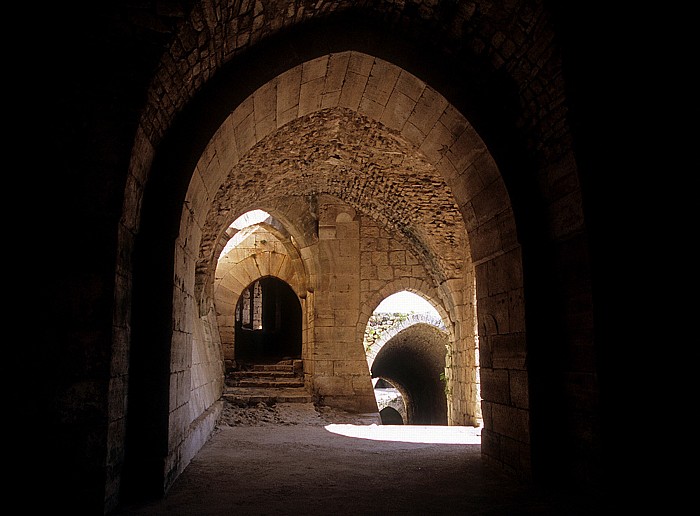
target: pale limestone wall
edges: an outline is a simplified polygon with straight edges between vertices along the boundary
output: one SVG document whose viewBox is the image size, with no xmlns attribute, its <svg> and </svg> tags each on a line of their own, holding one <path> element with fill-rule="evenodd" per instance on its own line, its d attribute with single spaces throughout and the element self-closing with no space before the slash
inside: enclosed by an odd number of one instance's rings
<svg viewBox="0 0 700 516">
<path fill-rule="evenodd" d="M 222 403 L 220 398 L 223 387 L 223 358 L 221 352 L 221 343 L 219 337 L 214 319 L 213 306 L 208 313 L 201 317 L 202 324 L 194 324 L 194 333 L 192 343 L 192 355 L 190 371 L 190 385 L 189 414 L 187 418 L 189 422 L 189 431 L 185 435 L 181 446 L 179 463 L 189 464 L 214 429 L 222 409 Z M 186 389 L 187 375 L 182 375 L 185 383 L 182 388 L 178 386 L 171 386 L 171 391 L 182 392 Z"/>
<path fill-rule="evenodd" d="M 472 267 L 468 267 L 465 272 L 464 289 L 460 292 L 462 304 L 458 308 L 460 315 L 460 323 L 457 329 L 455 339 L 450 342 L 450 347 L 446 357 L 446 375 L 448 395 L 448 420 L 450 424 L 461 425 L 478 425 L 483 423 L 480 375 L 481 365 L 479 357 L 479 336 L 476 325 L 476 307 L 475 298 L 476 292 L 473 277 Z"/>
<path fill-rule="evenodd" d="M 167 485 L 176 478 L 206 441 L 213 430 L 222 408 L 220 400 L 223 384 L 223 364 L 220 341 L 212 306 L 202 315 L 202 307 L 198 305 L 194 293 L 194 264 L 191 238 L 178 239 L 175 255 L 175 286 L 173 294 L 173 334 L 171 351 L 169 433 L 167 462 L 165 466 Z M 186 235 L 197 226 L 189 225 L 190 231 L 181 233 Z"/>
</svg>

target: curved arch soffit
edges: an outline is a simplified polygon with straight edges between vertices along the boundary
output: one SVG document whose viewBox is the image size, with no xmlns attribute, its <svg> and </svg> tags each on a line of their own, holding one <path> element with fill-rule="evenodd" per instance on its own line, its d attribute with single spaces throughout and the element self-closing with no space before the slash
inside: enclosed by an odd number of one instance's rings
<svg viewBox="0 0 700 516">
<path fill-rule="evenodd" d="M 211 258 L 216 262 L 220 257 L 222 252 L 229 240 L 235 236 L 235 230 L 231 231 L 231 225 L 240 217 L 253 210 L 261 210 L 266 212 L 270 216 L 265 220 L 245 227 L 259 226 L 270 232 L 281 242 L 286 246 L 288 245 L 293 246 L 299 254 L 299 249 L 310 245 L 315 242 L 308 237 L 308 233 L 301 228 L 285 214 L 276 207 L 257 203 L 251 207 L 230 212 L 224 220 L 224 224 L 218 239 L 218 244 L 214 250 Z M 210 258 L 205 256 L 204 249 L 200 248 L 200 263 Z"/>
<path fill-rule="evenodd" d="M 379 122 L 414 146 L 440 174 L 453 194 L 469 236 L 469 249 L 480 257 L 502 251 L 494 248 L 494 236 L 501 248 L 515 245 L 510 201 L 499 171 L 485 144 L 467 120 L 438 92 L 408 72 L 384 60 L 353 51 L 323 56 L 294 67 L 262 86 L 240 104 L 223 122 L 210 140 L 197 165 L 187 195 L 190 206 L 211 206 L 217 192 L 231 169 L 259 142 L 291 121 L 313 112 L 335 107 L 349 109 Z M 477 234 L 476 229 L 489 221 L 493 223 L 488 236 Z M 492 219 L 497 216 L 500 220 L 497 226 Z M 489 203 L 483 202 L 487 195 Z"/>
<path fill-rule="evenodd" d="M 381 349 L 393 339 L 413 326 L 419 325 L 430 326 L 445 335 L 446 345 L 449 341 L 449 335 L 447 330 L 440 319 L 428 314 L 411 314 L 408 318 L 396 324 L 384 332 L 379 340 L 374 343 L 366 353 L 367 360 L 370 371 L 375 360 Z"/>
<path fill-rule="evenodd" d="M 202 208 L 193 218 L 203 227 L 215 197 L 230 172 L 259 142 L 294 120 L 323 109 L 337 107 L 348 109 L 377 121 L 412 145 L 441 176 L 452 193 L 466 228 L 468 252 L 473 262 L 486 262 L 519 247 L 510 200 L 500 173 L 485 144 L 467 120 L 438 92 L 411 74 L 387 61 L 354 51 L 323 56 L 293 67 L 260 87 L 240 104 L 224 121 L 214 133 L 197 163 L 186 197 L 188 205 Z M 511 261 L 505 265 L 515 270 L 507 275 L 511 283 L 508 288 L 522 288 L 521 262 Z M 443 307 L 433 302 L 453 337 L 452 322 L 449 314 L 454 303 L 448 300 L 448 305 Z M 254 208 L 264 209 L 272 214 L 275 208 L 259 204 L 236 208 L 238 214 Z M 361 335 L 375 304 L 370 311 L 364 306 L 358 331 Z M 202 245 L 201 234 L 194 231 L 189 239 L 180 234 L 181 240 Z M 225 228 L 236 218 L 230 213 L 225 221 L 219 221 L 218 228 Z M 439 284 L 441 300 L 450 291 Z M 426 289 L 413 289 L 421 296 L 421 290 L 438 290 L 432 284 Z M 385 295 L 401 290 L 413 290 L 403 287 Z M 279 213 L 274 213 L 279 219 L 285 218 Z"/>
<path fill-rule="evenodd" d="M 246 227 L 244 230 L 251 227 L 260 227 L 269 232 L 282 243 L 291 261 L 293 267 L 299 278 L 299 290 L 293 288 L 300 298 L 304 299 L 310 288 L 310 277 L 306 262 L 303 258 L 296 242 L 302 241 L 302 245 L 308 245 L 303 232 L 298 231 L 290 221 L 286 220 L 282 221 L 274 214 L 267 210 L 262 210 L 267 212 L 270 216 L 266 220 Z M 228 243 L 238 232 L 231 229 L 231 225 L 239 217 L 252 210 L 244 210 L 232 218 L 225 227 L 213 253 L 214 265 L 212 270 L 205 266 L 201 266 L 201 260 L 197 267 L 197 276 L 202 278 L 194 282 L 199 286 L 197 295 L 200 305 L 204 305 L 204 297 L 214 298 L 216 286 L 219 282 L 214 278 L 214 273 L 218 265 L 218 261 L 223 257 L 222 253 Z M 294 234 L 300 235 L 298 239 L 294 237 Z"/>
<path fill-rule="evenodd" d="M 392 295 L 403 291 L 407 291 L 419 296 L 428 302 L 436 311 L 440 317 L 439 324 L 435 324 L 435 326 L 447 332 L 451 343 L 455 341 L 454 335 L 453 322 L 448 310 L 441 302 L 435 301 L 438 297 L 437 291 L 426 281 L 419 281 L 412 279 L 407 280 L 396 280 L 387 284 L 379 290 L 373 293 L 361 308 L 357 329 L 360 339 L 362 340 L 366 328 L 372 315 L 381 302 Z M 434 295 L 427 294 L 434 291 Z"/>
<path fill-rule="evenodd" d="M 294 291 L 298 298 L 302 299 L 306 298 L 306 291 L 307 277 L 298 275 L 303 272 L 290 256 L 291 267 L 284 267 L 284 255 L 274 252 L 269 252 L 272 258 L 258 261 L 255 256 L 251 254 L 239 262 L 232 265 L 225 275 L 215 282 L 216 286 L 223 286 L 232 292 L 236 299 L 241 295 L 245 287 L 264 277 L 274 277 L 286 283 Z M 220 299 L 215 286 L 214 291 L 214 302 L 219 304 Z M 227 281 L 227 277 L 233 277 L 236 281 Z M 251 275 L 249 271 L 258 271 Z M 296 275 L 297 281 L 293 281 Z"/>
<path fill-rule="evenodd" d="M 243 229 L 254 228 L 260 228 L 269 233 L 283 245 L 302 283 L 300 284 L 304 289 L 303 294 L 299 293 L 300 297 L 305 297 L 308 286 L 308 276 L 304 262 L 301 257 L 300 250 L 292 240 L 292 236 L 287 230 L 285 226 L 271 215 L 266 221 L 253 224 Z M 217 261 L 225 255 L 217 254 Z M 222 250 L 226 248 L 222 239 Z M 230 237 L 235 237 L 236 233 Z"/>
</svg>

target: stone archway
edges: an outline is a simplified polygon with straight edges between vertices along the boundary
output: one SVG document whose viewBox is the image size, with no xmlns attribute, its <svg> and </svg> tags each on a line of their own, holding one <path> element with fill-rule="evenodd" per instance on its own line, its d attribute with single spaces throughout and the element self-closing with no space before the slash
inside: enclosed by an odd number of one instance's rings
<svg viewBox="0 0 700 516">
<path fill-rule="evenodd" d="M 446 362 L 445 355 L 448 350 L 449 340 L 445 332 L 430 324 L 418 323 L 406 327 L 392 336 L 381 347 L 371 365 L 372 378 L 386 378 L 401 391 L 408 404 L 407 411 L 410 415 L 409 424 L 448 425 L 447 391 L 448 387 L 444 382 L 444 375 Z"/>
<path fill-rule="evenodd" d="M 610 115 L 590 92 L 590 79 L 606 60 L 605 43 L 588 46 L 579 16 L 594 21 L 586 9 L 537 0 L 461 2 L 355 2 L 190 0 L 177 2 L 101 5 L 90 18 L 57 6 L 51 19 L 53 56 L 67 66 L 56 101 L 62 130 L 55 133 L 57 172 L 35 186 L 45 189 L 54 213 L 64 213 L 73 231 L 56 234 L 56 243 L 66 248 L 48 326 L 47 369 L 62 379 L 51 400 L 57 411 L 55 436 L 60 457 L 76 457 L 80 490 L 108 506 L 117 499 L 121 480 L 137 475 L 130 485 L 149 485 L 152 494 L 170 483 L 210 429 L 218 406 L 199 389 L 217 393 L 215 375 L 209 372 L 219 349 L 214 341 L 198 364 L 186 355 L 193 338 L 202 339 L 189 306 L 173 303 L 173 289 L 182 289 L 199 273 L 191 255 L 175 264 L 174 251 L 184 199 L 193 170 L 216 127 L 255 90 L 296 65 L 327 55 L 353 50 L 391 62 L 434 88 L 473 124 L 497 162 L 515 212 L 511 220 L 495 216 L 489 226 L 482 217 L 490 196 L 475 200 L 483 244 L 472 258 L 478 277 L 479 311 L 491 317 L 480 320 L 488 426 L 485 454 L 512 471 L 567 472 L 580 479 L 605 469 L 606 441 L 617 438 L 605 409 L 617 404 L 608 398 L 618 362 L 611 314 L 619 289 L 607 242 L 620 240 L 610 228 L 620 210 L 611 208 L 622 198 L 622 179 L 599 146 L 601 122 Z M 522 292 L 506 286 L 518 283 L 498 259 L 513 248 L 499 238 L 510 233 L 522 256 Z M 94 58 L 89 69 L 62 57 L 81 59 L 80 45 Z M 71 294 L 90 310 L 65 302 Z M 462 190 L 481 192 L 465 181 Z M 197 317 L 210 317 L 205 304 Z M 153 482 L 141 482 L 147 469 Z M 620 235 L 631 226 L 617 224 Z"/>
<path fill-rule="evenodd" d="M 309 200 L 319 187 L 350 202 L 358 211 L 376 216 L 378 221 L 404 238 L 412 255 L 420 261 L 437 291 L 448 300 L 451 318 L 455 321 L 455 340 L 462 343 L 461 357 L 467 361 L 455 364 L 470 369 L 469 353 L 474 353 L 473 301 L 477 297 L 471 260 L 478 255 L 481 270 L 495 266 L 507 281 L 502 285 L 516 302 L 522 289 L 519 254 L 508 197 L 496 166 L 475 130 L 439 93 L 409 73 L 384 60 L 356 52 L 345 52 L 321 57 L 294 67 L 252 93 L 223 121 L 198 160 L 187 191 L 175 251 L 177 285 L 172 305 L 188 307 L 195 293 L 187 269 L 205 270 L 214 261 L 216 245 L 232 214 L 216 206 L 233 206 L 239 213 L 249 209 L 249 193 L 243 178 L 250 174 L 267 184 L 265 191 L 294 191 Z M 410 188 L 412 178 L 416 180 L 414 199 L 419 200 L 425 187 L 424 177 L 430 177 L 432 196 L 424 198 L 431 211 L 409 203 L 385 209 L 375 203 L 388 203 L 393 197 L 353 195 L 352 187 L 362 187 L 362 182 L 318 182 L 328 174 L 358 170 L 372 172 L 372 167 L 355 168 L 356 164 L 346 158 L 344 148 L 359 128 L 356 145 L 371 137 L 389 149 L 396 148 L 409 159 L 396 168 L 397 178 Z M 317 176 L 306 176 L 307 183 L 294 183 L 291 176 L 277 173 L 307 166 L 295 159 L 290 159 L 291 168 L 261 170 L 257 152 L 282 156 L 291 151 L 279 145 L 286 142 L 298 152 L 313 151 L 314 137 L 326 142 L 323 159 L 312 158 Z M 406 225 L 417 217 L 435 214 L 437 205 L 441 214 L 417 232 Z M 178 399 L 189 399 L 191 386 L 177 381 Z M 197 342 L 178 337 L 171 342 L 177 348 L 194 346 Z M 376 178 L 391 180 L 387 160 Z M 194 325 L 212 325 L 205 317 L 193 318 Z M 368 154 L 370 160 L 386 159 L 392 153 L 379 155 Z M 361 343 L 357 343 L 356 361 L 363 361 Z M 403 175 L 408 165 L 419 174 Z M 336 139 L 340 133 L 351 138 L 347 142 Z M 263 195 L 258 204 L 275 201 Z M 338 385 L 338 375 L 334 371 L 331 385 Z M 318 330 L 313 341 L 318 353 Z M 351 372 L 345 381 L 355 384 Z M 455 223 L 444 224 L 446 216 Z M 344 183 L 352 189 L 344 193 Z M 346 318 L 353 328 L 358 324 Z M 284 185 L 275 182 L 284 177 Z M 199 256 L 196 266 L 191 259 Z M 270 154 L 270 144 L 277 149 Z M 206 335 L 212 330 L 199 330 Z"/>
<path fill-rule="evenodd" d="M 382 409 L 379 414 L 381 418 L 382 424 L 387 425 L 403 425 L 404 423 L 403 418 L 398 410 L 392 407 L 388 406 Z"/>
<path fill-rule="evenodd" d="M 509 327 L 518 344 L 517 356 L 524 357 L 524 312 L 522 308 L 522 280 L 520 254 L 510 202 L 498 169 L 478 136 L 460 114 L 435 90 L 425 87 L 418 100 L 407 98 L 415 102 L 412 113 L 438 114 L 424 132 L 415 124 L 406 125 L 411 120 L 382 120 L 379 112 L 371 113 L 374 105 L 385 111 L 391 98 L 373 97 L 366 80 L 360 98 L 368 91 L 365 106 L 360 103 L 355 109 L 370 110 L 362 114 L 395 131 L 424 155 L 441 174 L 448 190 L 452 190 L 469 238 L 469 245 L 453 247 L 470 253 L 470 263 L 477 265 L 467 270 L 459 281 L 441 274 L 450 268 L 444 261 L 446 256 L 427 245 L 418 245 L 417 250 L 423 261 L 436 266 L 430 268 L 433 280 L 448 293 L 454 293 L 457 301 L 454 305 L 469 314 L 475 299 L 486 300 L 483 306 L 496 311 L 502 310 L 496 298 L 505 294 L 510 300 L 507 317 L 513 324 Z M 204 229 L 202 242 L 209 238 L 203 216 L 215 190 L 211 182 L 222 178 L 221 173 L 231 173 L 230 164 L 239 161 L 241 149 L 246 152 L 294 122 L 295 118 L 275 129 L 278 119 L 256 110 L 256 105 L 265 106 L 264 98 L 279 98 L 276 87 L 259 90 L 258 103 L 254 95 L 242 100 L 239 106 L 246 107 L 237 113 L 245 116 L 237 123 L 224 121 L 221 126 L 227 136 L 224 140 L 236 145 L 224 145 L 218 154 L 213 146 L 201 156 L 207 158 L 196 166 L 194 186 L 187 195 L 188 212 L 182 220 L 181 228 L 197 226 L 197 231 Z M 507 423 L 485 428 L 498 433 L 496 427 L 522 451 L 521 456 L 529 456 L 528 403 L 519 395 L 506 400 L 496 397 L 485 401 L 490 404 L 501 405 L 497 411 L 490 411 L 490 416 Z M 388 79 L 382 69 L 391 75 L 398 69 L 385 61 L 372 59 L 371 75 L 382 84 L 391 84 L 394 88 L 399 82 Z M 177 262 L 198 253 L 192 243 L 201 239 L 197 232 L 186 236 L 187 229 L 180 237 Z M 476 323 L 468 314 L 458 328 L 460 342 L 476 337 Z M 524 361 L 517 358 L 507 365 L 518 371 L 519 392 L 527 392 L 527 374 Z M 324 110 L 323 101 L 335 102 L 335 95 L 330 95 L 317 106 L 312 102 L 303 108 L 310 118 Z M 315 68 L 323 69 L 315 58 L 308 67 L 314 80 L 328 81 L 329 75 L 313 76 Z M 301 116 L 302 101 L 289 107 L 279 121 L 296 109 L 296 116 Z M 462 359 L 475 350 L 472 344 L 459 351 Z M 285 72 L 284 77 L 289 83 L 294 92 L 295 76 Z M 481 274 L 485 281 L 480 284 L 474 279 Z M 407 131 L 392 128 L 403 123 Z M 394 104 L 390 111 L 401 111 L 400 106 Z M 307 93 L 320 91 L 307 85 Z M 326 63 L 326 71 L 330 70 L 330 54 Z M 485 445 L 486 452 L 496 439 Z M 522 424 L 510 425 L 515 418 Z M 391 224 L 393 220 L 382 220 L 383 224 Z M 220 223 L 213 223 L 212 228 L 221 227 Z M 507 353 L 514 357 L 512 346 Z M 298 93 L 302 99 L 301 81 Z M 487 334 L 481 342 L 489 342 Z M 491 283 L 497 288 L 485 288 Z M 410 240 L 410 233 L 402 233 Z M 342 98 L 342 87 L 338 99 Z"/>
<path fill-rule="evenodd" d="M 416 324 L 427 324 L 447 333 L 447 330 L 442 320 L 430 314 L 411 314 L 407 315 L 405 319 L 393 325 L 389 328 L 382 332 L 381 336 L 366 349 L 367 360 L 370 370 L 376 357 L 383 347 L 393 338 L 407 328 Z M 446 348 L 449 343 L 449 338 L 446 341 Z"/>
<path fill-rule="evenodd" d="M 295 246 L 291 235 L 282 228 L 275 228 L 276 219 L 269 217 L 269 223 L 259 223 L 248 227 L 244 230 L 231 235 L 231 248 L 219 254 L 213 285 L 213 303 L 216 315 L 216 326 L 211 330 L 219 334 L 226 371 L 234 367 L 236 358 L 235 348 L 236 318 L 241 315 L 236 313 L 236 308 L 245 289 L 261 278 L 274 277 L 279 279 L 290 286 L 301 305 L 301 322 L 300 331 L 305 335 L 306 319 L 306 301 L 308 277 L 299 249 Z M 212 278 L 203 278 L 200 283 L 205 284 L 212 281 Z"/>
</svg>

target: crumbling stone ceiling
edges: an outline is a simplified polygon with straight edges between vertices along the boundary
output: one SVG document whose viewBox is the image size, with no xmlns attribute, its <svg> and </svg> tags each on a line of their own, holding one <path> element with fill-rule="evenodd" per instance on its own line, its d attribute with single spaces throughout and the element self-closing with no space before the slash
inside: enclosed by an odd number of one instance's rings
<svg viewBox="0 0 700 516">
<path fill-rule="evenodd" d="M 546 43 L 552 40 L 552 23 L 543 0 L 485 0 L 464 2 L 429 0 L 398 1 L 394 0 L 353 1 L 285 0 L 164 0 L 159 3 L 155 14 L 152 2 L 128 5 L 126 16 L 151 21 L 152 27 L 146 23 L 141 37 L 152 39 L 157 50 L 165 34 L 172 34 L 172 41 L 158 69 L 141 124 L 153 142 L 159 140 L 176 114 L 217 71 L 237 56 L 278 33 L 302 24 L 335 16 L 354 15 L 353 21 L 374 21 L 389 30 L 399 30 L 416 41 L 426 41 L 439 46 L 445 52 L 462 59 L 464 47 L 490 62 L 494 68 L 520 80 L 524 116 L 521 122 L 539 131 L 533 141 L 540 146 L 547 140 L 551 124 L 542 120 L 541 106 L 555 106 L 554 112 L 562 108 L 555 98 L 563 92 L 563 83 L 552 84 L 552 73 L 540 73 L 552 67 L 558 67 L 558 57 L 548 52 Z"/>
<path fill-rule="evenodd" d="M 203 230 L 201 260 L 214 264 L 215 257 L 206 255 L 231 221 L 243 212 L 256 208 L 264 209 L 295 224 L 300 214 L 286 214 L 279 200 L 295 196 L 308 199 L 318 194 L 329 194 L 337 197 L 375 220 L 388 230 L 403 237 L 417 257 L 421 259 L 436 281 L 462 277 L 463 260 L 468 253 L 466 228 L 452 194 L 439 172 L 402 136 L 379 123 L 353 111 L 339 107 L 318 111 L 290 122 L 254 146 L 248 154 L 234 165 L 216 195 Z M 298 222 L 308 226 L 308 216 Z M 299 210 L 299 201 L 292 204 Z M 313 207 L 307 204 L 307 210 L 312 211 Z"/>
</svg>

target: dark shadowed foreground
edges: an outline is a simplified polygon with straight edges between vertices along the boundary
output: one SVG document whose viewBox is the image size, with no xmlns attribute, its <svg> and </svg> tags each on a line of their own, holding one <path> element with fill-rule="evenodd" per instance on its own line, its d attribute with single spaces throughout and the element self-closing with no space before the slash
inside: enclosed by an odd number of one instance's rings
<svg viewBox="0 0 700 516">
<path fill-rule="evenodd" d="M 359 417 L 321 409 L 308 405 L 290 405 L 272 407 L 260 406 L 249 410 L 228 406 L 218 430 L 177 480 L 164 499 L 137 507 L 125 508 L 118 514 L 131 515 L 315 515 L 427 514 L 516 515 L 522 514 L 573 515 L 595 514 L 591 508 L 551 493 L 546 493 L 518 483 L 481 462 L 479 429 L 463 427 L 420 427 L 372 425 L 372 417 Z M 446 444 L 451 435 L 455 441 L 473 444 Z M 418 442 L 432 440 L 439 443 Z"/>
</svg>

